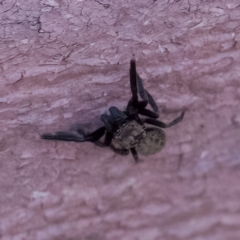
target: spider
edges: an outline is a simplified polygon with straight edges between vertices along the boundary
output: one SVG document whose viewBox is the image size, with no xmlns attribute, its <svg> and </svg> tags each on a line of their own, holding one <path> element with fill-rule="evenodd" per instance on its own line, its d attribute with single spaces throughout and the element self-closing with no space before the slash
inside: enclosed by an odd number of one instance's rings
<svg viewBox="0 0 240 240">
<path fill-rule="evenodd" d="M 121 112 L 117 107 L 113 106 L 109 108 L 109 115 L 105 114 L 101 114 L 101 119 L 104 125 L 90 134 L 86 134 L 80 127 L 76 132 L 56 132 L 55 134 L 47 133 L 41 135 L 41 139 L 69 141 L 80 142 L 90 141 L 101 147 L 109 147 L 116 153 L 122 155 L 127 155 L 131 152 L 136 162 L 139 162 L 138 152 L 143 155 L 149 155 L 160 151 L 164 147 L 166 139 L 164 131 L 160 128 L 168 128 L 182 121 L 184 114 L 184 110 L 181 115 L 171 122 L 167 124 L 160 121 L 156 120 L 159 116 L 158 108 L 151 94 L 143 87 L 142 80 L 136 70 L 136 62 L 133 57 L 130 62 L 130 83 L 132 95 L 125 110 Z M 104 136 L 105 134 L 104 142 L 100 141 L 100 138 Z M 140 118 L 139 114 L 145 116 L 145 119 Z M 152 110 L 146 108 L 148 104 L 150 105 Z M 139 95 L 141 99 L 139 101 Z"/>
</svg>

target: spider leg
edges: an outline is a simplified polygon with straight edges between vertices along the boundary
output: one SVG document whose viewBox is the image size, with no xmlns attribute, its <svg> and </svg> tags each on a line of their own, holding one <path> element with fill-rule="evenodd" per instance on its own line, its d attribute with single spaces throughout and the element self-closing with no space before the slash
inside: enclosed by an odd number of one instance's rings
<svg viewBox="0 0 240 240">
<path fill-rule="evenodd" d="M 185 112 L 183 111 L 180 116 L 171 122 L 167 124 L 162 122 L 155 119 L 147 118 L 144 120 L 144 123 L 146 123 L 157 126 L 161 128 L 167 128 L 175 125 L 181 121 L 182 121 L 182 120 L 184 116 Z"/>
<path fill-rule="evenodd" d="M 139 114 L 152 118 L 158 118 L 159 116 L 159 114 L 152 111 L 148 109 L 144 108 L 145 109 L 140 109 L 139 112 Z"/>
<path fill-rule="evenodd" d="M 106 130 L 105 126 L 104 126 L 102 127 L 101 127 L 93 132 L 89 134 L 85 134 L 84 136 L 84 140 L 86 141 L 95 142 L 99 140 L 104 134 Z"/>
<path fill-rule="evenodd" d="M 159 117 L 159 113 L 158 108 L 155 101 L 154 100 L 150 93 L 143 87 L 142 80 L 138 74 L 137 75 L 137 81 L 138 91 L 140 96 L 145 102 L 149 103 L 153 111 L 153 113 L 151 110 L 145 109 L 146 105 L 143 109 L 142 107 L 138 105 L 137 108 L 139 109 L 139 113 L 143 115 L 148 116 L 153 118 L 157 118 Z"/>
<path fill-rule="evenodd" d="M 107 131 L 112 133 L 116 131 L 121 124 L 125 122 L 128 116 L 123 112 L 122 112 L 115 107 L 111 107 L 109 110 L 112 115 L 103 114 L 101 115 L 101 119 L 103 122 L 107 130 Z"/>
<path fill-rule="evenodd" d="M 71 141 L 78 142 L 84 142 L 85 140 L 84 141 L 84 136 L 79 136 L 75 134 L 66 132 L 56 132 L 55 134 L 47 133 L 41 135 L 42 140 L 43 139 L 52 140 Z"/>
<path fill-rule="evenodd" d="M 129 104 L 131 104 L 134 106 L 138 105 L 142 107 L 144 107 L 148 104 L 148 100 L 147 97 L 143 97 L 145 93 L 144 94 L 145 89 L 144 89 L 140 78 L 138 74 L 137 75 L 136 67 L 136 63 L 134 58 L 132 58 L 130 62 L 130 83 L 132 95 L 131 101 L 130 99 Z M 141 97 L 142 97 L 143 101 L 138 101 L 138 91 Z M 139 86 L 141 90 L 138 89 Z"/>
<path fill-rule="evenodd" d="M 113 151 L 117 154 L 122 155 L 128 155 L 129 154 L 129 150 L 127 149 L 118 149 L 116 148 L 112 145 L 110 146 Z"/>
<path fill-rule="evenodd" d="M 138 93 L 137 88 L 136 75 L 137 77 L 136 68 L 136 63 L 134 58 L 132 58 L 130 62 L 130 82 L 132 94 L 132 100 L 133 104 L 136 104 L 138 101 Z"/>
<path fill-rule="evenodd" d="M 109 111 L 112 116 L 117 119 L 118 118 L 127 118 L 126 114 L 125 114 L 116 107 L 114 106 L 113 106 L 109 108 Z"/>
<path fill-rule="evenodd" d="M 135 106 L 136 104 L 141 106 L 142 108 L 143 106 L 145 107 L 148 103 L 149 102 L 154 112 L 158 113 L 158 108 L 153 98 L 143 86 L 142 80 L 136 70 L 136 62 L 134 58 L 132 58 L 130 62 L 130 83 L 132 94 L 132 105 Z M 144 101 L 138 101 L 138 93 L 143 100 Z"/>
<path fill-rule="evenodd" d="M 138 74 L 137 72 L 136 74 L 137 86 L 138 92 L 140 96 L 144 101 L 148 101 L 148 98 L 147 93 L 143 86 L 142 80 Z"/>
<path fill-rule="evenodd" d="M 131 152 L 134 158 L 136 163 L 140 162 L 139 161 L 139 159 L 136 149 L 134 147 L 130 149 Z"/>
<path fill-rule="evenodd" d="M 100 117 L 101 119 L 108 131 L 112 132 L 113 130 L 114 123 L 114 119 L 110 116 L 106 114 L 102 114 Z"/>
<path fill-rule="evenodd" d="M 86 135 L 82 129 L 78 129 L 77 132 L 84 135 L 85 141 L 88 141 L 96 143 L 94 144 L 100 147 L 106 147 L 111 145 L 111 143 L 113 135 L 111 132 L 108 131 L 107 132 L 105 127 L 102 127 L 98 129 L 94 131 L 94 132 L 87 135 Z M 104 142 L 99 141 L 99 139 L 103 136 L 106 131 Z"/>
<path fill-rule="evenodd" d="M 98 140 L 94 142 L 94 144 L 100 147 L 107 147 L 111 145 L 111 143 L 113 135 L 112 133 L 107 131 L 105 137 L 104 141 L 102 142 Z"/>
<path fill-rule="evenodd" d="M 126 111 L 125 111 L 128 116 L 133 119 L 141 125 L 143 125 L 143 124 L 139 116 L 138 115 L 138 111 L 132 106 L 131 101 L 132 100 L 130 100 L 127 107 Z"/>
<path fill-rule="evenodd" d="M 143 109 L 147 106 L 148 102 L 149 101 L 140 101 L 133 103 L 133 101 L 134 100 L 130 99 L 127 106 L 126 111 L 128 113 L 132 113 L 134 110 L 134 113 L 139 109 Z M 133 109 L 137 109 L 135 110 Z"/>
<path fill-rule="evenodd" d="M 158 108 L 153 98 L 149 92 L 145 89 L 144 89 L 143 85 L 142 80 L 136 71 L 136 63 L 133 68 L 131 64 L 130 72 L 130 78 L 132 94 L 135 93 L 136 95 L 136 97 L 138 92 L 140 96 L 143 100 L 144 101 L 138 101 L 138 100 L 137 96 L 135 101 L 133 100 L 135 99 L 134 94 L 128 104 L 127 111 L 131 113 L 130 109 L 131 104 L 133 107 L 138 109 L 138 113 L 152 118 L 157 118 L 159 117 Z M 146 109 L 146 107 L 148 103 L 149 103 L 153 111 Z M 135 74 L 136 75 L 132 77 L 131 73 L 131 69 L 134 69 Z M 136 80 L 132 78 L 136 76 Z M 133 61 L 135 62 L 134 58 L 131 62 Z M 136 88 L 137 85 L 137 90 Z"/>
<path fill-rule="evenodd" d="M 126 112 L 132 115 L 136 114 L 135 108 L 138 109 L 143 109 L 147 106 L 148 102 L 148 94 L 146 90 L 144 89 L 141 78 L 139 76 L 136 70 L 136 63 L 134 58 L 132 58 L 132 59 L 130 62 L 130 83 L 132 95 L 132 97 L 129 101 L 127 107 Z M 138 93 L 143 100 L 144 101 L 138 101 Z"/>
<path fill-rule="evenodd" d="M 138 74 L 137 72 L 137 81 L 138 91 L 140 96 L 143 100 L 148 102 L 152 108 L 155 113 L 158 113 L 158 108 L 153 98 L 149 92 L 145 89 L 144 88 L 142 82 L 142 80 Z"/>
<path fill-rule="evenodd" d="M 113 119 L 113 122 L 118 125 L 120 125 L 124 123 L 124 121 L 125 123 L 128 117 L 124 112 L 119 110 L 117 107 L 113 106 L 114 107 L 110 107 L 109 110 L 110 114 Z"/>
<path fill-rule="evenodd" d="M 133 102 L 130 100 L 127 107 L 126 111 L 130 114 L 135 115 L 136 113 L 139 114 L 153 118 L 157 118 L 159 117 L 158 108 L 154 100 L 150 94 L 149 94 L 146 89 L 145 91 L 148 97 L 151 108 L 152 106 L 153 111 L 150 110 L 145 108 L 147 106 L 148 102 L 148 101 L 137 102 L 135 105 L 136 106 L 133 106 Z M 136 107 L 137 111 L 135 109 Z"/>
<path fill-rule="evenodd" d="M 153 110 L 158 116 L 159 112 L 159 111 L 155 101 L 149 92 L 146 90 L 147 95 L 148 97 L 149 103 Z"/>
<path fill-rule="evenodd" d="M 73 134 L 75 133 L 61 132 L 56 132 L 55 134 L 47 133 L 46 133 L 42 135 L 41 136 L 42 139 L 55 140 L 69 141 L 80 142 L 90 141 L 91 142 L 95 142 L 101 138 L 104 134 L 106 129 L 105 127 L 101 127 L 93 132 L 93 133 L 85 135 L 83 131 L 78 130 L 78 134 L 79 133 L 82 135 Z"/>
</svg>

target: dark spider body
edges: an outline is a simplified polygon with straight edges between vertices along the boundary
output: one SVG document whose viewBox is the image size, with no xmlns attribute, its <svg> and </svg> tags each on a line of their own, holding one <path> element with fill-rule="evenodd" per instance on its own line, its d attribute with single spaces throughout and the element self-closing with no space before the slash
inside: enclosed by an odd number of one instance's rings
<svg viewBox="0 0 240 240">
<path fill-rule="evenodd" d="M 125 111 L 121 111 L 116 107 L 109 107 L 109 115 L 105 114 L 101 114 L 101 119 L 104 125 L 90 134 L 86 134 L 82 129 L 78 129 L 77 133 L 69 132 L 57 132 L 54 134 L 46 133 L 40 137 L 44 139 L 83 142 L 88 141 L 93 142 L 97 145 L 103 147 L 109 146 L 115 152 L 122 155 L 127 155 L 130 150 L 136 162 L 139 160 L 137 152 L 143 155 L 149 155 L 157 153 L 164 147 L 166 139 L 164 131 L 160 128 L 165 128 L 173 126 L 182 120 L 184 116 L 184 111 L 179 117 L 167 124 L 156 120 L 159 117 L 158 108 L 153 98 L 143 86 L 142 81 L 136 71 L 136 66 L 135 59 L 132 59 L 130 63 L 130 82 L 132 94 L 132 97 L 129 101 Z M 103 142 L 98 140 L 105 134 L 105 138 Z M 144 115 L 147 118 L 141 119 L 138 115 Z M 152 110 L 146 108 L 148 104 L 151 106 Z M 141 97 L 141 101 L 138 100 L 138 94 Z"/>
</svg>

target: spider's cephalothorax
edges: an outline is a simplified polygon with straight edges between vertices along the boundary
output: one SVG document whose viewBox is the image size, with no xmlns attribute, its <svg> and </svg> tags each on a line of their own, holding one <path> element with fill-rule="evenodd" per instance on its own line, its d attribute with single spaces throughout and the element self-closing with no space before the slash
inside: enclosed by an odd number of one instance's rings
<svg viewBox="0 0 240 240">
<path fill-rule="evenodd" d="M 120 126 L 118 130 L 114 133 L 112 141 L 112 146 L 117 149 L 130 149 L 134 147 L 140 143 L 146 136 L 145 126 L 139 124 L 134 120 L 132 120 Z"/>
<path fill-rule="evenodd" d="M 153 98 L 143 86 L 142 81 L 136 71 L 136 66 L 135 59 L 132 59 L 130 63 L 130 81 L 132 96 L 128 103 L 126 110 L 121 111 L 116 107 L 109 107 L 109 114 L 102 114 L 101 119 L 104 125 L 90 134 L 86 134 L 82 129 L 78 129 L 76 133 L 70 132 L 58 132 L 54 134 L 47 133 L 40 136 L 44 139 L 69 141 L 82 142 L 87 141 L 94 142 L 99 146 L 103 147 L 108 146 L 112 148 L 117 153 L 123 155 L 127 155 L 130 150 L 136 162 L 138 161 L 138 152 L 143 155 L 148 155 L 156 153 L 164 147 L 166 139 L 164 131 L 160 128 L 165 128 L 173 126 L 182 120 L 184 116 L 184 111 L 179 117 L 167 124 L 157 120 L 155 120 L 159 117 L 158 108 Z M 104 134 L 105 138 L 103 142 L 99 141 Z M 149 103 L 152 110 L 146 108 Z M 146 116 L 142 119 L 139 115 Z M 138 98 L 140 95 L 141 101 Z"/>
</svg>

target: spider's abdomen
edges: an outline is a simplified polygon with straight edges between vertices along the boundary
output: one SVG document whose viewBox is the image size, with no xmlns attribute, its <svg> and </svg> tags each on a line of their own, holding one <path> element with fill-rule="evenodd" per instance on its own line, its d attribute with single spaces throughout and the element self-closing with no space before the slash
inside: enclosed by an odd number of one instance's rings
<svg viewBox="0 0 240 240">
<path fill-rule="evenodd" d="M 158 152 L 164 147 L 166 140 L 165 133 L 162 129 L 158 128 L 147 128 L 146 131 L 146 136 L 136 147 L 137 150 L 140 154 L 148 156 L 146 155 L 149 155 L 154 154 Z"/>
<path fill-rule="evenodd" d="M 112 145 L 117 149 L 129 149 L 134 147 L 137 145 L 146 137 L 146 133 L 143 125 L 138 124 L 135 120 L 128 122 L 119 127 L 112 140 Z"/>
</svg>

